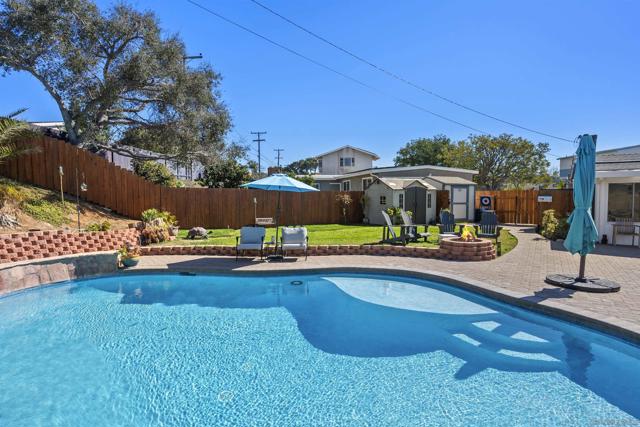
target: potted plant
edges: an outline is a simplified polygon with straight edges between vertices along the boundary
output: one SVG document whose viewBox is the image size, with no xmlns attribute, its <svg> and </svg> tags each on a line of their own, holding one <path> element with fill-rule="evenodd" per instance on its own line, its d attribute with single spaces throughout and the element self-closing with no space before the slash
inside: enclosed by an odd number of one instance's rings
<svg viewBox="0 0 640 427">
<path fill-rule="evenodd" d="M 118 250 L 118 256 L 119 264 L 125 268 L 130 267 L 136 266 L 138 264 L 140 256 L 139 252 L 137 248 L 128 244 L 122 247 L 122 248 Z"/>
</svg>

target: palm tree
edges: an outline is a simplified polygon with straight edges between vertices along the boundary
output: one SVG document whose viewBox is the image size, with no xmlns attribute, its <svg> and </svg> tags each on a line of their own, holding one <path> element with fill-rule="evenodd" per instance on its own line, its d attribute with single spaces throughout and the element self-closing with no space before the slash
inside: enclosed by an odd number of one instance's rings
<svg viewBox="0 0 640 427">
<path fill-rule="evenodd" d="M 18 143 L 36 134 L 26 122 L 16 119 L 17 116 L 23 113 L 27 109 L 20 109 L 5 116 L 0 116 L 0 163 L 12 158 L 35 151 L 33 147 L 25 146 Z"/>
</svg>

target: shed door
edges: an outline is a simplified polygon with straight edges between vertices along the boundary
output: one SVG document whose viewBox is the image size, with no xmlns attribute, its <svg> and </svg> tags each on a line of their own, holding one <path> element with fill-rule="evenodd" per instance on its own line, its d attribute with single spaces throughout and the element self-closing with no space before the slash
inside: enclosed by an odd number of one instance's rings
<svg viewBox="0 0 640 427">
<path fill-rule="evenodd" d="M 452 211 L 456 219 L 467 219 L 468 207 L 468 186 L 452 186 Z"/>
<path fill-rule="evenodd" d="M 426 224 L 426 191 L 424 188 L 416 187 L 410 187 L 405 189 L 405 205 L 404 209 L 413 213 L 413 221 L 417 224 Z"/>
</svg>

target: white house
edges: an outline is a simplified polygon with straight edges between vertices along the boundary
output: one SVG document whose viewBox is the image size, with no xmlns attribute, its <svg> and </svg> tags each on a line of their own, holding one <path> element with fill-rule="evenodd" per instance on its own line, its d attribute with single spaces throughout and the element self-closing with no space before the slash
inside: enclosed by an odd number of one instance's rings
<svg viewBox="0 0 640 427">
<path fill-rule="evenodd" d="M 613 224 L 621 220 L 631 220 L 640 226 L 640 145 L 631 146 L 597 152 L 596 159 L 596 185 L 594 201 L 594 219 L 601 239 L 606 234 L 611 243 L 613 232 Z M 575 156 L 569 156 L 561 159 L 560 171 L 567 180 L 571 180 L 571 171 Z M 625 236 L 618 236 L 617 244 L 631 244 L 631 237 Z"/>
</svg>

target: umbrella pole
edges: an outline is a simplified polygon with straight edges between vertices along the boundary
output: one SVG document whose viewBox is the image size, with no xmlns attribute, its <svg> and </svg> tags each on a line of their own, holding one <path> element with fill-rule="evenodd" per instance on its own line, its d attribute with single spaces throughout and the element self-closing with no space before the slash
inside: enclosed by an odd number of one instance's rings
<svg viewBox="0 0 640 427">
<path fill-rule="evenodd" d="M 275 250 L 274 254 L 277 254 L 278 230 L 279 231 L 280 210 L 280 205 L 281 193 L 282 192 L 278 191 L 277 203 L 276 214 L 276 219 L 275 224 L 276 228 L 275 243 Z"/>
<path fill-rule="evenodd" d="M 586 281 L 585 278 L 586 257 L 586 256 L 587 255 L 581 255 L 580 257 L 579 274 L 576 280 L 582 282 Z"/>
</svg>

